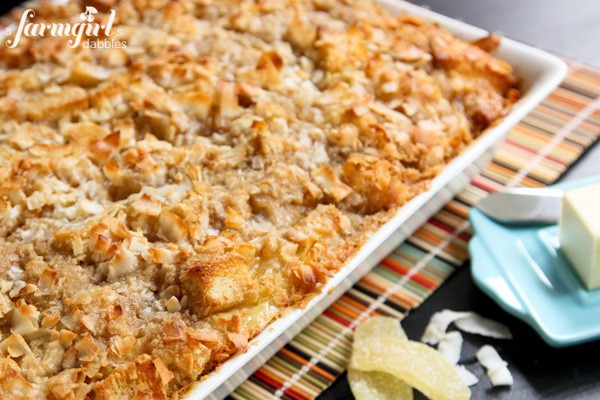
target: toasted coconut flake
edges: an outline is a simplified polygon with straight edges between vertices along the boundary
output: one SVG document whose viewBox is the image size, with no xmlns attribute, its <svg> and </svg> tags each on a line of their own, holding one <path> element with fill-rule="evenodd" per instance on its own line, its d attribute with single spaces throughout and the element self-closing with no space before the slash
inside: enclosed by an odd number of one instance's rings
<svg viewBox="0 0 600 400">
<path fill-rule="evenodd" d="M 297 254 L 301 260 L 306 260 L 307 256 L 308 256 L 309 252 L 317 242 L 318 238 L 314 236 L 304 236 L 293 241 L 298 244 Z"/>
<path fill-rule="evenodd" d="M 22 297 L 31 294 L 37 294 L 39 291 L 36 285 L 22 281 L 16 281 L 13 286 L 11 291 L 9 292 L 9 296 L 12 298 Z"/>
<path fill-rule="evenodd" d="M 439 139 L 439 133 L 435 131 L 418 126 L 414 126 L 413 129 L 412 134 L 415 141 L 427 147 L 431 147 L 437 144 Z"/>
<path fill-rule="evenodd" d="M 98 202 L 86 199 L 81 199 L 77 204 L 77 208 L 75 211 L 74 216 L 78 216 L 99 215 L 104 211 L 104 207 Z"/>
<path fill-rule="evenodd" d="M 254 121 L 251 128 L 257 132 L 255 143 L 257 149 L 261 155 L 265 158 L 271 157 L 282 152 L 284 148 L 281 140 L 270 132 L 267 127 L 264 121 Z"/>
<path fill-rule="evenodd" d="M 90 385 L 83 383 L 86 376 L 84 368 L 69 368 L 50 378 L 47 384 L 48 389 L 53 396 L 57 399 L 63 400 L 72 399 L 78 399 L 85 398 L 90 390 Z"/>
<path fill-rule="evenodd" d="M 226 82 L 220 82 L 217 87 L 218 101 L 218 109 L 220 116 L 225 117 L 231 117 L 236 114 L 239 108 L 238 103 L 238 97 L 236 91 L 236 87 L 234 83 Z"/>
<path fill-rule="evenodd" d="M 77 334 L 69 330 L 63 329 L 59 332 L 59 339 L 58 339 L 62 346 L 67 348 L 72 346 L 73 342 L 77 336 Z"/>
<path fill-rule="evenodd" d="M 288 37 L 291 43 L 295 46 L 301 49 L 304 49 L 310 46 L 315 41 L 317 32 L 316 28 L 306 25 L 303 20 L 301 12 L 296 8 L 294 15 L 289 25 Z"/>
<path fill-rule="evenodd" d="M 39 327 L 38 320 L 39 314 L 40 314 L 36 307 L 32 305 L 28 305 L 23 299 L 19 299 L 16 304 L 16 309 L 13 310 L 11 332 L 24 336 L 31 334 L 37 331 Z"/>
<path fill-rule="evenodd" d="M 326 165 L 322 167 L 312 171 L 311 175 L 320 187 L 337 202 L 342 200 L 348 196 L 353 192 L 352 188 L 342 182 L 329 165 Z"/>
<path fill-rule="evenodd" d="M 309 204 L 315 204 L 323 197 L 323 192 L 320 187 L 310 181 L 306 181 L 303 186 L 305 198 L 305 202 Z"/>
<path fill-rule="evenodd" d="M 163 248 L 161 248 L 152 247 L 148 249 L 148 253 L 149 253 L 152 261 L 156 263 L 160 263 L 165 264 L 171 263 L 173 259 L 172 253 L 168 250 Z"/>
<path fill-rule="evenodd" d="M 189 231 L 189 227 L 180 217 L 173 213 L 167 211 L 163 211 L 160 215 L 159 220 L 159 227 L 158 236 L 162 238 L 167 241 L 174 243 L 178 243 L 186 237 Z"/>
<path fill-rule="evenodd" d="M 91 152 L 97 159 L 102 160 L 106 160 L 115 150 L 119 148 L 120 142 L 120 133 L 121 132 L 117 131 L 112 133 L 100 140 L 96 140 L 91 142 Z"/>
<path fill-rule="evenodd" d="M 0 278 L 0 293 L 5 294 L 7 293 L 12 289 L 13 283 L 12 281 L 8 281 Z"/>
<path fill-rule="evenodd" d="M 397 111 L 392 109 L 383 103 L 379 102 L 371 102 L 368 106 L 370 110 L 386 118 L 390 122 L 398 124 L 406 124 L 408 120 L 406 116 L 401 113 Z"/>
<path fill-rule="evenodd" d="M 116 337 L 111 340 L 111 344 L 109 348 L 113 353 L 120 357 L 127 358 L 133 354 L 134 354 L 134 350 L 137 340 L 134 336 L 127 336 L 122 338 L 120 337 Z"/>
<path fill-rule="evenodd" d="M 92 250 L 97 253 L 100 254 L 105 254 L 112 250 L 113 248 L 112 244 L 112 240 L 109 237 L 101 235 L 97 235 L 96 237 L 95 235 L 95 240 L 92 246 Z"/>
<path fill-rule="evenodd" d="M 447 333 L 441 340 L 438 345 L 438 350 L 447 360 L 453 364 L 457 364 L 460 359 L 463 341 L 462 335 L 457 331 L 452 331 Z"/>
<path fill-rule="evenodd" d="M 359 131 L 357 126 L 353 124 L 342 124 L 340 127 L 331 131 L 329 139 L 332 142 L 337 144 L 341 146 L 347 146 L 353 149 L 357 149 L 360 143 L 359 138 Z"/>
<path fill-rule="evenodd" d="M 148 194 L 144 193 L 134 201 L 131 205 L 132 209 L 136 212 L 140 214 L 152 216 L 158 216 L 161 212 L 161 202 L 155 199 Z"/>
<path fill-rule="evenodd" d="M 168 343 L 170 342 L 183 341 L 187 340 L 187 332 L 186 334 L 187 327 L 184 321 L 182 321 L 180 317 L 177 315 L 165 321 L 163 335 L 163 340 Z"/>
<path fill-rule="evenodd" d="M 488 345 L 484 345 L 477 351 L 476 356 L 478 360 L 485 368 L 488 376 L 493 386 L 512 386 L 513 382 L 512 376 L 507 368 L 508 364 L 503 360 L 492 346 Z"/>
<path fill-rule="evenodd" d="M 78 359 L 85 362 L 91 362 L 96 358 L 98 354 L 100 349 L 92 337 L 88 335 L 81 339 L 74 347 L 76 350 Z"/>
<path fill-rule="evenodd" d="M 128 250 L 132 252 L 137 255 L 143 254 L 148 250 L 149 246 L 148 241 L 145 237 L 141 235 L 135 234 L 128 239 L 128 244 L 127 245 Z M 127 242 L 127 240 L 123 242 L 125 243 Z"/>
<path fill-rule="evenodd" d="M 81 319 L 83 315 L 82 311 L 77 308 L 73 308 L 72 310 L 60 319 L 61 323 L 66 326 L 69 330 L 76 330 L 81 322 Z"/>
<path fill-rule="evenodd" d="M 246 264 L 250 265 L 254 260 L 256 256 L 256 247 L 249 243 L 242 243 L 235 246 L 234 250 L 245 258 L 246 262 Z"/>
<path fill-rule="evenodd" d="M 113 257 L 108 264 L 108 274 L 107 279 L 110 281 L 114 281 L 119 279 L 134 269 L 137 264 L 137 258 L 134 253 L 130 251 L 123 248 L 119 248 Z"/>
<path fill-rule="evenodd" d="M 228 339 L 234 344 L 236 348 L 241 350 L 244 351 L 247 349 L 248 345 L 248 340 L 247 336 L 238 333 L 232 332 L 228 332 L 227 335 Z"/>
<path fill-rule="evenodd" d="M 95 317 L 90 315 L 83 315 L 81 321 L 82 325 L 88 330 L 93 333 L 96 333 L 96 327 L 97 321 Z"/>
<path fill-rule="evenodd" d="M 89 234 L 90 240 L 90 246 L 93 251 L 100 254 L 105 254 L 111 249 L 112 245 L 111 234 L 107 226 L 103 224 L 97 224 L 92 227 Z"/>
<path fill-rule="evenodd" d="M 72 67 L 68 82 L 69 83 L 85 87 L 90 87 L 95 86 L 107 79 L 110 75 L 109 71 L 97 65 L 88 64 Z"/>
<path fill-rule="evenodd" d="M 188 332 L 189 336 L 193 338 L 198 341 L 210 344 L 211 343 L 216 344 L 221 342 L 221 338 L 217 332 L 213 329 L 196 329 L 194 330 L 189 330 Z"/>
<path fill-rule="evenodd" d="M 177 110 L 190 113 L 190 114 L 199 118 L 203 118 L 207 117 L 212 106 L 212 98 L 208 94 L 198 91 L 186 92 L 175 93 L 170 97 Z"/>
<path fill-rule="evenodd" d="M 165 303 L 165 306 L 169 312 L 177 312 L 181 311 L 181 305 L 179 301 L 175 296 L 171 296 Z"/>
<path fill-rule="evenodd" d="M 49 294 L 51 289 L 58 279 L 56 278 L 57 274 L 55 270 L 50 269 L 46 268 L 41 274 L 37 285 L 40 291 L 40 295 L 45 295 Z"/>
<path fill-rule="evenodd" d="M 45 329 L 49 329 L 53 328 L 57 325 L 60 320 L 60 316 L 57 311 L 56 313 L 49 313 L 44 315 L 41 322 L 41 327 Z"/>
<path fill-rule="evenodd" d="M 404 62 L 414 62 L 422 60 L 427 60 L 431 59 L 431 56 L 416 46 L 411 44 L 406 45 L 404 42 L 402 46 L 397 46 L 394 50 L 393 56 L 398 59 Z"/>
<path fill-rule="evenodd" d="M 231 207 L 227 206 L 225 210 L 226 217 L 225 220 L 225 225 L 230 228 L 235 228 L 233 229 L 241 228 L 245 221 L 242 214 L 236 210 Z"/>
<path fill-rule="evenodd" d="M 273 87 L 279 85 L 281 81 L 281 72 L 284 62 L 282 57 L 275 51 L 270 51 L 262 54 L 258 61 L 254 70 L 247 70 L 239 72 L 238 75 L 239 79 L 252 85 L 267 88 Z"/>
<path fill-rule="evenodd" d="M 163 386 L 168 384 L 174 377 L 174 374 L 169 370 L 161 359 L 157 358 L 156 357 L 153 361 L 155 368 L 161 379 L 162 383 Z"/>
<path fill-rule="evenodd" d="M 0 358 L 0 392 L 4 395 L 3 399 L 9 400 L 26 399 L 37 399 L 42 398 L 42 394 L 38 391 L 34 385 L 27 381 L 23 375 L 23 371 L 16 362 L 9 357 Z"/>
<path fill-rule="evenodd" d="M 491 34 L 487 36 L 477 40 L 472 41 L 471 43 L 476 46 L 489 53 L 493 51 L 500 45 L 501 39 L 499 35 L 495 34 Z"/>
<path fill-rule="evenodd" d="M 126 394 L 125 398 L 138 399 L 151 399 L 162 400 L 167 398 L 165 391 L 165 385 L 173 378 L 173 374 L 167 369 L 163 362 L 158 361 L 147 354 L 143 354 L 138 356 L 135 360 L 122 363 L 109 374 L 107 378 L 94 385 L 93 389 L 96 399 L 101 400 L 106 400 L 118 398 L 123 398 L 123 388 L 126 388 Z M 186 358 L 192 357 L 190 353 Z"/>
<path fill-rule="evenodd" d="M 15 306 L 15 305 L 11 299 L 5 294 L 0 294 L 0 318 L 2 318 L 10 312 Z"/>
<path fill-rule="evenodd" d="M 25 340 L 20 334 L 16 333 L 12 333 L 9 337 L 0 342 L 0 351 L 4 354 L 8 354 L 10 357 L 15 358 L 21 357 L 32 352 L 29 346 Z"/>
</svg>

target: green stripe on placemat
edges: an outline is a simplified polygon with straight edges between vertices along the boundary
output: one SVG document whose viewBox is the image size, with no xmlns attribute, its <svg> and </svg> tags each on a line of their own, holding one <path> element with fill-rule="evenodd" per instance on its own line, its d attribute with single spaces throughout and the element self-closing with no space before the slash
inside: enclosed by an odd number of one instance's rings
<svg viewBox="0 0 600 400">
<path fill-rule="evenodd" d="M 358 319 L 370 313 L 388 315 L 401 318 L 405 312 L 418 306 L 458 268 L 467 260 L 470 229 L 467 219 L 469 208 L 481 198 L 503 186 L 542 187 L 555 181 L 600 137 L 600 72 L 567 60 L 570 71 L 564 82 L 540 105 L 526 117 L 510 132 L 491 163 L 459 194 L 329 308 L 243 383 L 229 398 L 239 400 L 256 400 L 280 398 L 298 400 L 313 399 L 321 393 L 346 369 L 351 347 L 351 332 Z"/>
</svg>

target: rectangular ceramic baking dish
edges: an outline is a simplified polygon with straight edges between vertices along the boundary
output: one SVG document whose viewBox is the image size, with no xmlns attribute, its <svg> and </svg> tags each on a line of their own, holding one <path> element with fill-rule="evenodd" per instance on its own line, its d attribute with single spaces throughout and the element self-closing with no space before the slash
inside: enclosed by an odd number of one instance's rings
<svg viewBox="0 0 600 400">
<path fill-rule="evenodd" d="M 321 294 L 317 296 L 303 309 L 296 309 L 270 324 L 264 331 L 251 341 L 248 351 L 231 358 L 193 387 L 186 396 L 185 400 L 223 399 L 340 296 L 448 201 L 478 172 L 491 160 L 494 145 L 500 141 L 514 125 L 544 99 L 563 79 L 567 71 L 567 66 L 562 60 L 539 49 L 504 38 L 495 55 L 513 65 L 520 82 L 523 96 L 500 124 L 487 130 L 461 154 L 452 161 L 432 182 L 431 188 L 404 205 L 393 218 L 379 229 L 348 264 L 339 271 L 328 281 Z M 403 1 L 395 0 L 378 0 L 382 7 L 393 14 L 408 13 L 439 24 L 462 39 L 471 40 L 486 36 L 488 32 Z"/>
<path fill-rule="evenodd" d="M 513 126 L 543 100 L 563 79 L 567 71 L 567 65 L 557 57 L 533 47 L 509 39 L 503 38 L 500 46 L 494 54 L 513 65 L 520 82 L 523 96 L 500 124 L 487 130 L 461 154 L 452 161 L 433 181 L 430 189 L 410 201 L 399 210 L 396 216 L 378 230 L 349 263 L 330 279 L 320 295 L 316 297 L 303 309 L 297 309 L 270 324 L 263 332 L 253 339 L 247 352 L 233 357 L 195 386 L 186 397 L 187 400 L 214 399 L 223 399 L 340 296 L 448 201 L 478 172 L 491 160 L 494 146 L 506 135 Z M 462 39 L 470 40 L 487 36 L 487 31 L 441 15 L 403 1 L 379 0 L 382 7 L 393 14 L 408 13 L 439 24 Z"/>
</svg>

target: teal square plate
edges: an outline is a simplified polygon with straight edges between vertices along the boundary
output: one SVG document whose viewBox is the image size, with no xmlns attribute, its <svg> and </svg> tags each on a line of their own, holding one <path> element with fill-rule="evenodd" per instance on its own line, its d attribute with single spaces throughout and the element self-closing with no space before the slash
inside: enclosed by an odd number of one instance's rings
<svg viewBox="0 0 600 400">
<path fill-rule="evenodd" d="M 549 345 L 557 347 L 568 346 L 600 338 L 600 290 L 587 291 L 560 250 L 557 225 L 507 225 L 494 221 L 473 206 L 469 218 L 475 233 L 468 244 L 471 257 L 471 274 L 476 285 L 499 304 L 503 309 L 531 325 Z M 553 186 L 556 188 L 567 189 L 600 182 L 600 177 Z"/>
</svg>

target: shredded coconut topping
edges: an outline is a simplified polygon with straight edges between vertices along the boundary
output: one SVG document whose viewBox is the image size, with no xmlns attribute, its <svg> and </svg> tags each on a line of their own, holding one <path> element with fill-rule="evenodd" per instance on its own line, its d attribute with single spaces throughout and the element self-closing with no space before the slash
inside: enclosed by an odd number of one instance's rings
<svg viewBox="0 0 600 400">
<path fill-rule="evenodd" d="M 175 398 L 234 354 L 247 348 L 248 342 L 286 309 L 304 305 L 404 203 L 428 188 L 429 181 L 488 127 L 506 114 L 518 95 L 510 65 L 489 55 L 496 37 L 469 44 L 438 27 L 410 16 L 390 16 L 368 0 L 176 0 L 101 0 L 92 2 L 97 7 L 96 22 L 102 23 L 114 8 L 121 35 L 105 38 L 127 43 L 127 48 L 70 48 L 61 36 L 23 37 L 16 48 L 0 47 L 0 398 L 9 391 L 25 397 L 54 399 Z M 34 10 L 40 20 L 64 24 L 83 13 L 88 2 L 41 0 Z"/>
</svg>

